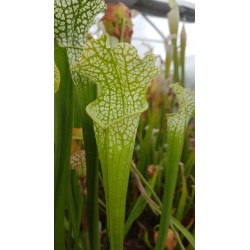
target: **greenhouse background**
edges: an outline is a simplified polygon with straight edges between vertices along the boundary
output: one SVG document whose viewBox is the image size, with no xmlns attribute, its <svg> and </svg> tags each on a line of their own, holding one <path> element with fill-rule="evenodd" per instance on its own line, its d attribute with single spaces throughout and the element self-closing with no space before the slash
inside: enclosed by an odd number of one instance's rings
<svg viewBox="0 0 250 250">
<path fill-rule="evenodd" d="M 107 0 L 106 3 L 112 3 L 123 2 L 127 7 L 131 8 L 133 27 L 133 32 L 131 44 L 133 44 L 137 49 L 141 58 L 149 49 L 156 55 L 160 61 L 165 61 L 166 57 L 166 43 L 170 33 L 169 29 L 168 20 L 166 16 L 166 12 L 170 10 L 166 0 L 129 0 L 121 1 Z M 180 9 L 180 15 L 181 19 L 179 27 L 179 35 L 180 35 L 182 26 L 184 23 L 187 36 L 187 41 L 185 55 L 186 64 L 185 67 L 185 73 L 186 87 L 194 88 L 195 78 L 195 0 L 191 0 L 187 1 L 177 1 Z M 96 17 L 97 22 L 102 18 L 103 12 Z M 180 40 L 178 40 L 176 45 L 180 46 Z M 96 31 L 95 27 L 92 31 Z M 171 65 L 171 69 L 173 69 L 173 65 Z"/>
</svg>

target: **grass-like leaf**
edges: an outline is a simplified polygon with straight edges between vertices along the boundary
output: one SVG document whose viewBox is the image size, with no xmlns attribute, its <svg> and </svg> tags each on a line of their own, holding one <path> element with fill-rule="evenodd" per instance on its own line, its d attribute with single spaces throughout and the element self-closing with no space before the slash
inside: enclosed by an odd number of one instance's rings
<svg viewBox="0 0 250 250">
<path fill-rule="evenodd" d="M 60 83 L 60 73 L 55 63 L 54 64 L 54 93 L 56 93 L 58 91 Z"/>
<path fill-rule="evenodd" d="M 190 119 L 194 114 L 194 94 L 191 90 L 183 88 L 177 84 L 172 84 L 171 86 L 175 93 L 179 102 L 179 109 L 176 114 L 168 115 L 168 138 L 167 140 L 168 148 L 166 165 L 164 169 L 165 175 L 165 181 L 162 213 L 160 222 L 159 235 L 156 246 L 155 250 L 163 250 L 169 225 L 176 183 L 177 175 L 178 175 L 179 163 L 182 151 L 185 131 L 186 128 Z"/>
<path fill-rule="evenodd" d="M 147 202 L 143 196 L 144 195 L 140 195 L 133 207 L 126 221 L 125 226 L 124 232 L 124 236 L 125 238 L 135 220 L 141 215 L 147 204 Z M 151 187 L 153 189 L 159 172 L 159 168 L 157 171 L 155 171 L 153 176 L 149 181 L 148 183 Z M 146 188 L 145 190 L 146 194 L 150 197 L 152 193 L 151 192 L 149 188 Z"/>
<path fill-rule="evenodd" d="M 185 175 L 184 171 L 184 167 L 182 164 L 180 169 L 181 171 L 182 184 L 181 193 L 181 194 L 177 210 L 176 214 L 176 218 L 180 221 L 182 221 L 185 209 L 186 203 L 187 205 L 188 191 L 187 184 Z"/>
<path fill-rule="evenodd" d="M 173 217 L 171 217 L 171 222 L 183 235 L 188 241 L 194 249 L 195 245 L 195 240 L 193 236 L 179 221 Z"/>
<path fill-rule="evenodd" d="M 99 170 L 98 162 L 97 149 L 93 126 L 93 122 L 91 118 L 87 115 L 86 111 L 86 107 L 88 104 L 96 99 L 96 84 L 89 79 L 85 76 L 76 72 L 72 72 L 73 78 L 75 82 L 74 89 L 75 90 L 80 114 L 83 131 L 83 136 L 85 148 L 85 152 L 87 169 L 87 176 L 86 181 L 88 194 L 87 205 L 87 212 L 89 228 L 89 232 L 90 242 L 91 248 L 96 250 L 100 249 L 99 237 L 98 216 L 98 168 Z"/>
<path fill-rule="evenodd" d="M 172 227 L 173 226 L 180 231 L 183 236 L 188 240 L 190 244 L 194 247 L 194 236 L 189 232 L 187 228 L 186 228 L 176 219 L 172 216 L 170 218 L 170 226 L 172 223 Z M 143 184 L 144 184 L 146 188 L 152 195 L 157 202 L 157 205 L 160 206 L 160 215 L 162 212 L 162 204 L 158 197 L 150 185 L 137 168 L 132 164 L 132 167 L 133 169 L 140 178 Z M 127 222 L 126 221 L 125 228 L 125 234 L 127 230 L 126 227 Z M 145 200 L 147 203 L 146 197 L 144 196 L 142 196 Z M 138 201 L 140 199 L 139 197 Z"/>
<path fill-rule="evenodd" d="M 188 230 L 188 229 L 183 226 L 177 219 L 172 216 L 170 216 L 170 226 L 172 223 L 172 227 L 173 226 L 180 231 L 183 236 L 188 240 L 190 244 L 194 247 L 194 243 L 195 241 L 193 236 Z M 162 204 L 158 197 L 155 193 L 151 186 L 139 171 L 136 167 L 132 165 L 133 170 L 137 173 L 141 180 L 144 184 L 146 187 L 146 188 L 152 195 L 157 202 L 157 205 L 160 206 L 160 215 L 162 212 Z M 145 198 L 145 196 L 141 196 L 145 199 L 146 203 L 147 201 Z M 126 231 L 126 224 L 125 226 L 125 233 Z M 127 225 L 127 222 L 126 223 Z"/>
<path fill-rule="evenodd" d="M 184 23 L 181 31 L 181 45 L 180 58 L 181 74 L 181 82 L 183 87 L 185 87 L 185 59 L 186 43 L 186 35 L 185 26 Z"/>
<path fill-rule="evenodd" d="M 79 188 L 77 172 L 75 170 L 71 170 L 70 183 L 68 193 L 68 197 L 69 209 L 71 217 L 72 222 L 72 226 L 76 243 L 78 242 L 80 230 L 81 220 L 82 214 L 83 198 Z"/>
<path fill-rule="evenodd" d="M 70 170 L 70 152 L 72 131 L 73 109 L 73 83 L 69 69 L 66 49 L 61 48 L 55 43 L 54 57 L 55 55 L 55 62 L 60 72 L 61 77 L 60 86 L 59 90 L 56 93 L 54 98 L 55 118 L 54 127 L 55 125 L 55 130 L 54 134 L 55 138 L 55 156 L 54 177 L 55 181 L 54 200 L 54 209 L 55 213 L 54 218 L 54 226 L 55 250 L 65 250 L 64 241 L 64 217 L 66 197 L 66 192 L 68 187 Z"/>
<path fill-rule="evenodd" d="M 155 57 L 151 54 L 147 54 L 144 59 L 140 59 L 135 48 L 131 44 L 122 43 L 112 48 L 108 47 L 108 36 L 103 36 L 97 40 L 92 40 L 86 43 L 78 64 L 74 65 L 71 69 L 80 72 L 84 72 L 93 80 L 98 84 L 100 91 L 98 98 L 93 102 L 87 106 L 87 112 L 93 120 L 95 132 L 101 163 L 104 182 L 107 212 L 108 227 L 111 250 L 118 250 L 122 249 L 124 228 L 125 206 L 129 174 L 134 145 L 135 136 L 141 112 L 147 109 L 148 105 L 146 99 L 146 91 L 151 79 L 159 70 L 154 65 Z"/>
<path fill-rule="evenodd" d="M 179 81 L 179 64 L 177 46 L 177 39 L 178 29 L 180 18 L 179 9 L 178 5 L 175 0 L 171 0 L 169 3 L 171 8 L 167 15 L 168 19 L 170 34 L 171 32 L 172 38 L 173 53 L 174 65 L 174 80 L 175 82 Z"/>
</svg>

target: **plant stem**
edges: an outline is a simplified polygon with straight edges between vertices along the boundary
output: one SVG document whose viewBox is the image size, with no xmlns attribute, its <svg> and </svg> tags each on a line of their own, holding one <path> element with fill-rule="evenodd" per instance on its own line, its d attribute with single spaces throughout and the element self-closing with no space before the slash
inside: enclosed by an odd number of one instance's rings
<svg viewBox="0 0 250 250">
<path fill-rule="evenodd" d="M 60 72 L 61 78 L 60 87 L 54 98 L 55 118 L 55 163 L 54 176 L 55 180 L 54 199 L 54 243 L 55 250 L 61 250 L 65 249 L 65 240 L 64 217 L 66 198 L 66 193 L 69 181 L 70 167 L 69 168 L 70 160 L 70 152 L 72 131 L 73 109 L 73 84 L 69 67 L 67 56 L 66 49 L 59 47 L 55 42 L 55 56 L 55 62 Z"/>
<path fill-rule="evenodd" d="M 181 250 L 185 250 L 185 247 L 183 245 L 179 235 L 172 223 L 170 223 L 170 226 L 173 231 L 174 234 L 176 239 L 177 239 L 177 241 L 181 249 Z"/>
<path fill-rule="evenodd" d="M 123 42 L 124 38 L 125 26 L 125 20 L 123 17 L 122 20 L 121 33 L 120 42 Z"/>
<path fill-rule="evenodd" d="M 96 143 L 93 127 L 93 123 L 89 116 L 87 115 L 86 111 L 86 107 L 88 104 L 96 99 L 96 86 L 94 83 L 86 81 L 86 78 L 85 81 L 78 81 L 79 86 L 75 88 L 77 95 L 79 110 L 82 120 L 83 135 L 84 141 L 86 162 L 87 172 L 87 178 L 86 176 L 87 184 L 87 214 L 89 229 L 90 245 L 92 250 L 99 250 L 100 248 L 99 236 L 98 219 L 99 215 L 98 210 L 98 163 Z"/>
<path fill-rule="evenodd" d="M 181 83 L 184 88 L 185 86 L 185 57 L 186 41 L 186 36 L 185 27 L 183 23 L 183 27 L 181 33 L 181 50 L 180 57 L 181 73 Z"/>
<path fill-rule="evenodd" d="M 163 202 L 163 206 L 161 218 L 160 222 L 159 235 L 156 246 L 155 250 L 163 250 L 165 242 L 171 214 L 172 210 L 172 204 L 174 196 L 175 189 L 177 176 L 178 174 L 178 165 L 181 154 L 181 150 L 176 150 L 175 152 L 175 149 L 182 149 L 182 147 L 183 139 L 179 141 L 180 140 L 176 140 L 175 136 L 172 137 L 174 138 L 169 138 L 168 144 L 169 146 L 168 156 L 167 158 L 166 165 L 164 168 L 165 180 L 164 191 Z"/>
<path fill-rule="evenodd" d="M 177 4 L 175 0 L 174 0 L 170 6 L 171 6 L 171 11 L 167 14 L 169 23 L 169 28 L 171 35 L 172 39 L 171 39 L 173 47 L 174 59 L 174 82 L 179 82 L 179 67 L 178 58 L 177 43 L 178 27 L 180 18 L 179 15 L 179 9 Z M 172 37 L 175 36 L 177 37 Z"/>
<path fill-rule="evenodd" d="M 176 38 L 173 38 L 172 40 L 174 55 L 173 54 L 174 58 L 174 82 L 179 82 L 179 67 L 178 58 L 177 43 Z"/>
<path fill-rule="evenodd" d="M 152 188 L 150 184 L 148 182 L 143 176 L 137 168 L 135 164 L 134 163 L 133 161 L 131 165 L 131 170 L 135 172 L 140 178 L 141 180 L 147 188 L 148 188 L 152 195 L 155 199 L 157 201 L 157 205 L 161 208 L 162 208 L 162 204 L 160 200 L 155 192 Z"/>
<path fill-rule="evenodd" d="M 170 68 L 173 57 L 173 46 L 171 45 L 167 45 L 166 48 L 167 48 L 165 64 L 165 79 L 168 79 L 169 77 Z"/>
<path fill-rule="evenodd" d="M 87 217 L 87 212 L 86 207 L 87 209 L 86 202 L 86 197 L 83 196 L 82 217 L 83 233 L 83 245 L 84 250 L 91 250 L 90 246 L 89 237 L 89 229 Z"/>
</svg>

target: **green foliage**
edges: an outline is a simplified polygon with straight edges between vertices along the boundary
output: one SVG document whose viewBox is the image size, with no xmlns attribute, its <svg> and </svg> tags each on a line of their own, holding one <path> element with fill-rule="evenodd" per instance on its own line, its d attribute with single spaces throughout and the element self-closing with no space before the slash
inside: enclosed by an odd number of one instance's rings
<svg viewBox="0 0 250 250">
<path fill-rule="evenodd" d="M 181 47 L 180 58 L 181 74 L 181 82 L 183 87 L 185 87 L 185 58 L 186 42 L 186 33 L 184 23 L 182 28 L 181 35 Z"/>
<path fill-rule="evenodd" d="M 92 199 L 87 199 L 87 213 L 89 229 L 90 229 L 89 238 L 90 244 L 92 249 L 99 249 L 100 247 L 99 241 L 98 222 L 98 173 L 97 153 L 95 140 L 92 121 L 90 119 L 86 114 L 86 106 L 96 98 L 96 85 L 81 74 L 71 72 L 73 78 L 76 96 L 77 96 L 79 115 L 82 121 L 82 125 L 84 138 L 84 142 L 86 153 L 87 177 L 87 186 L 89 195 Z M 67 48 L 68 59 L 70 64 L 74 63 L 79 58 L 81 51 L 86 39 L 85 37 L 89 28 L 93 21 L 95 16 L 103 10 L 106 6 L 104 0 L 96 0 L 92 1 L 88 0 L 70 0 L 64 1 L 55 1 L 55 38 L 59 45 Z"/>
<path fill-rule="evenodd" d="M 183 88 L 177 84 L 172 84 L 171 86 L 173 90 L 174 90 L 179 101 L 179 109 L 177 113 L 168 116 L 168 153 L 167 158 L 166 165 L 164 169 L 165 177 L 165 181 L 163 203 L 163 212 L 161 216 L 159 232 L 159 237 L 156 246 L 155 250 L 163 250 L 166 238 L 167 230 L 168 230 L 171 213 L 177 178 L 179 166 L 179 162 L 181 157 L 185 132 L 187 126 L 190 119 L 194 114 L 194 94 L 191 90 Z"/>
<path fill-rule="evenodd" d="M 135 219 L 139 217 L 142 211 L 142 207 L 146 208 L 145 207 L 145 203 L 147 203 L 152 209 L 156 209 L 159 214 L 163 213 L 162 212 L 162 204 L 160 200 L 153 189 L 155 178 L 159 173 L 158 171 L 159 169 L 155 172 L 153 177 L 152 178 L 149 182 L 145 179 L 136 167 L 132 164 L 132 168 L 136 173 L 139 177 L 142 182 L 145 186 L 145 188 L 144 195 L 141 191 L 142 194 L 138 199 L 131 211 L 126 222 L 125 227 L 125 235 L 126 235 L 131 225 L 135 220 Z M 174 230 L 176 229 L 185 237 L 193 248 L 194 248 L 194 243 L 195 241 L 193 235 L 176 219 L 172 216 L 170 216 L 170 228 L 171 226 Z M 151 196 L 151 194 L 156 202 L 155 204 L 151 198 L 149 201 L 149 196 Z M 192 197 L 190 201 L 193 201 Z M 142 199 L 144 199 L 144 202 L 142 202 Z"/>
<path fill-rule="evenodd" d="M 193 236 L 179 221 L 172 217 L 171 218 L 171 222 L 185 237 L 189 242 L 194 249 L 195 246 L 195 241 Z"/>
<path fill-rule="evenodd" d="M 176 212 L 176 217 L 180 222 L 183 218 L 183 216 L 187 200 L 188 194 L 187 184 L 185 175 L 184 174 L 184 168 L 182 164 L 181 166 L 181 170 L 182 184 L 181 195 L 180 200 L 178 205 L 177 214 Z"/>
<path fill-rule="evenodd" d="M 54 64 L 54 93 L 56 93 L 58 91 L 60 83 L 60 73 L 55 63 Z"/>
<path fill-rule="evenodd" d="M 105 4 L 103 0 L 54 0 L 54 26 L 55 46 L 59 48 L 65 48 L 64 62 L 67 66 L 59 68 L 61 76 L 63 77 L 65 71 L 71 78 L 71 74 L 69 71 L 69 64 L 73 63 L 77 59 L 81 52 L 82 47 L 85 41 L 85 37 L 89 27 L 93 21 L 94 17 L 105 8 Z M 93 195 L 93 199 L 89 199 L 86 206 L 90 207 L 94 206 L 94 209 L 88 209 L 89 213 L 88 219 L 91 226 L 90 243 L 93 249 L 97 250 L 101 247 L 99 245 L 98 222 L 97 189 L 97 180 L 98 176 L 96 163 L 97 161 L 95 140 L 92 125 L 86 118 L 83 126 L 87 132 L 90 130 L 89 137 L 85 136 L 86 155 L 87 167 L 89 170 L 87 174 L 89 178 L 87 184 L 89 188 L 89 193 Z M 55 203 L 55 249 L 62 250 L 64 249 L 64 230 L 62 220 L 65 210 L 65 194 L 67 189 L 67 184 L 55 191 L 55 200 L 60 196 L 60 207 L 58 208 L 56 200 Z M 60 146 L 55 148 L 55 158 L 63 159 L 65 157 L 66 159 L 64 168 L 68 170 L 63 177 L 63 182 L 67 183 L 70 177 L 69 170 L 70 144 L 71 138 L 66 137 L 67 141 L 66 145 L 59 142 Z M 73 104 L 72 94 L 68 106 L 63 109 L 60 114 L 67 117 L 64 118 L 72 122 L 72 115 L 70 110 L 70 116 L 67 116 L 69 107 Z M 72 207 L 78 207 L 77 201 L 70 199 L 70 208 L 71 216 L 74 222 L 76 217 L 74 214 Z M 81 77 L 73 73 L 72 75 L 75 85 L 77 85 L 82 81 Z M 65 134 L 71 134 L 72 126 L 68 126 L 65 131 L 59 131 Z M 79 104 L 80 108 L 87 104 L 84 98 L 84 103 L 80 101 Z M 73 223 L 73 228 L 76 236 L 77 232 L 76 223 Z M 73 84 L 71 79 L 70 89 L 70 93 L 73 93 Z M 64 147 L 66 151 L 63 151 L 64 155 L 59 151 L 59 147 Z M 88 238 L 84 237 L 83 245 L 87 245 Z M 57 161 L 55 164 L 55 176 L 57 171 Z M 57 60 L 57 54 L 55 54 L 55 60 Z M 60 138 L 62 138 L 64 134 L 60 134 Z M 82 116 L 82 109 L 80 112 L 80 116 Z M 79 91 L 77 91 L 77 96 L 79 96 Z M 95 96 L 95 92 L 93 92 L 94 98 Z M 82 206 L 80 202 L 80 210 Z M 66 78 L 61 81 L 65 81 Z M 88 100 L 92 101 L 93 99 Z"/>
<path fill-rule="evenodd" d="M 73 226 L 72 226 L 74 234 L 75 241 L 78 242 L 79 240 L 80 227 L 81 223 L 82 214 L 83 198 L 79 188 L 77 174 L 75 170 L 71 170 L 71 175 L 69 189 L 68 195 L 69 203 L 69 208 L 72 222 Z"/>
<path fill-rule="evenodd" d="M 99 237 L 98 220 L 98 160 L 97 149 L 93 126 L 93 122 L 86 112 L 86 107 L 88 104 L 96 99 L 97 93 L 96 87 L 95 83 L 85 76 L 76 72 L 72 72 L 74 79 L 75 85 L 74 87 L 77 99 L 79 116 L 80 116 L 82 126 L 86 160 L 87 172 L 86 181 L 89 199 L 87 199 L 87 213 L 89 230 L 90 244 L 92 249 L 100 249 Z"/>
<path fill-rule="evenodd" d="M 92 40 L 86 43 L 79 61 L 76 65 L 72 66 L 73 71 L 83 72 L 94 81 L 97 82 L 100 92 L 96 100 L 87 106 L 87 112 L 93 120 L 97 144 L 101 162 L 105 192 L 109 234 L 110 238 L 111 250 L 122 249 L 124 229 L 125 206 L 129 174 L 136 132 L 138 125 L 140 113 L 147 109 L 146 94 L 147 87 L 151 79 L 159 70 L 154 66 L 155 57 L 151 54 L 147 54 L 144 59 L 140 59 L 135 48 L 132 45 L 121 43 L 111 49 L 107 43 L 109 37 L 103 36 L 97 40 Z"/>
<path fill-rule="evenodd" d="M 73 47 L 77 47 L 81 48 L 84 44 L 85 40 L 85 35 L 87 34 L 89 26 L 93 21 L 94 17 L 99 13 L 105 8 L 105 4 L 103 0 L 54 0 L 54 29 L 55 39 L 59 46 L 68 48 Z"/>
<path fill-rule="evenodd" d="M 177 46 L 177 39 L 179 23 L 180 18 L 179 13 L 179 8 L 175 1 L 171 1 L 170 3 L 171 9 L 169 13 L 167 15 L 169 23 L 169 27 L 170 33 L 172 36 L 172 43 L 173 47 L 174 67 L 174 81 L 177 82 L 179 81 L 179 64 Z"/>
<path fill-rule="evenodd" d="M 145 193 L 143 197 L 143 195 L 140 195 L 133 207 L 126 221 L 125 226 L 124 232 L 124 236 L 125 238 L 127 234 L 135 220 L 141 215 L 147 204 L 147 200 L 145 198 Z M 147 187 L 144 192 L 150 197 L 154 188 L 155 183 L 159 172 L 159 168 L 158 171 L 155 171 L 152 177 L 149 181 L 149 184 L 151 188 Z"/>
<path fill-rule="evenodd" d="M 55 93 L 54 102 L 55 102 L 54 107 L 55 120 L 54 124 L 55 128 L 54 134 L 55 138 L 55 153 L 54 160 L 55 158 L 54 181 L 55 188 L 54 193 L 54 205 L 55 215 L 54 219 L 55 243 L 55 250 L 64 250 L 64 215 L 66 200 L 66 194 L 68 186 L 69 181 L 70 169 L 69 167 L 70 163 L 70 153 L 71 137 L 73 114 L 73 84 L 71 76 L 69 69 L 68 59 L 67 58 L 66 49 L 58 47 L 55 43 L 55 62 L 60 72 L 61 77 L 60 88 L 56 94 Z"/>
<path fill-rule="evenodd" d="M 174 112 L 176 105 L 176 99 L 166 82 L 162 82 L 161 78 L 154 78 L 146 97 L 146 93 L 152 78 L 158 71 L 154 64 L 155 58 L 150 52 L 140 59 L 135 48 L 131 44 L 119 43 L 106 35 L 86 42 L 86 34 L 96 15 L 106 8 L 103 0 L 55 0 L 55 61 L 54 70 L 55 114 L 55 249 L 100 250 L 101 248 L 98 224 L 100 220 L 108 228 L 101 233 L 108 233 L 111 250 L 122 250 L 124 235 L 130 236 L 130 227 L 139 224 L 144 228 L 144 237 L 142 241 L 152 249 L 152 229 L 158 222 L 161 214 L 159 234 L 156 250 L 160 250 L 159 245 L 164 243 L 168 227 L 181 233 L 177 238 L 180 248 L 183 249 L 183 244 L 190 243 L 189 248 L 194 248 L 193 223 L 192 215 L 194 203 L 194 149 L 190 149 L 190 139 L 194 132 L 192 127 L 187 127 L 188 122 L 194 111 L 194 97 L 192 92 L 177 85 L 171 85 L 179 100 L 179 111 L 175 114 L 169 115 L 166 122 L 165 114 Z M 70 160 L 71 150 L 72 121 L 83 129 L 84 146 L 79 149 L 86 159 L 86 173 L 77 175 L 75 170 L 70 170 Z M 180 65 L 177 57 L 176 36 L 172 36 L 171 50 L 166 61 L 165 76 L 170 79 L 170 63 L 174 60 L 174 80 L 179 79 L 179 66 L 182 70 L 181 83 L 184 84 L 185 55 L 186 35 L 184 29 L 182 33 Z M 178 7 L 173 0 L 172 11 L 169 15 L 172 35 L 178 34 Z M 104 200 L 102 188 L 105 192 L 105 205 L 102 201 L 102 208 L 106 208 L 107 222 L 98 214 L 98 175 L 100 182 L 99 191 L 100 200 Z M 152 163 L 157 169 L 149 178 L 148 171 Z M 136 164 L 132 164 L 132 172 L 135 179 L 129 177 L 132 158 Z M 178 176 L 178 165 L 181 160 L 182 174 Z M 124 228 L 125 211 L 129 211 L 126 223 Z M 102 177 L 99 173 L 99 158 L 101 162 Z M 147 215 L 155 219 L 148 224 Z M 164 190 L 163 206 L 161 202 Z M 145 228 L 144 222 L 151 228 Z M 188 241 L 182 243 L 183 237 Z M 128 183 L 132 190 L 128 191 Z M 134 189 L 138 186 L 139 193 Z M 126 207 L 126 196 L 128 200 Z"/>
<path fill-rule="evenodd" d="M 81 53 L 82 46 L 84 45 L 86 39 L 85 37 L 88 31 L 89 27 L 92 23 L 95 16 L 103 10 L 106 6 L 104 0 L 55 0 L 54 5 L 54 31 L 55 39 L 59 46 L 62 47 L 67 48 L 67 51 L 70 64 L 71 64 L 77 60 Z"/>
</svg>

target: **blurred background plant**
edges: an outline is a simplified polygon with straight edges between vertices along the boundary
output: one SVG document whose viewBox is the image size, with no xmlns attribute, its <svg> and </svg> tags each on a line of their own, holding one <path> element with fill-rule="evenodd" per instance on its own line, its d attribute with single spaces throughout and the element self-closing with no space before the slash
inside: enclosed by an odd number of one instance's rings
<svg viewBox="0 0 250 250">
<path fill-rule="evenodd" d="M 119 41 L 120 42 L 125 42 L 130 43 L 131 41 L 133 31 L 132 26 L 131 11 L 121 2 L 117 2 L 119 3 L 109 3 L 107 4 L 107 8 L 104 15 L 101 19 L 107 33 L 111 36 L 115 36 Z"/>
</svg>

